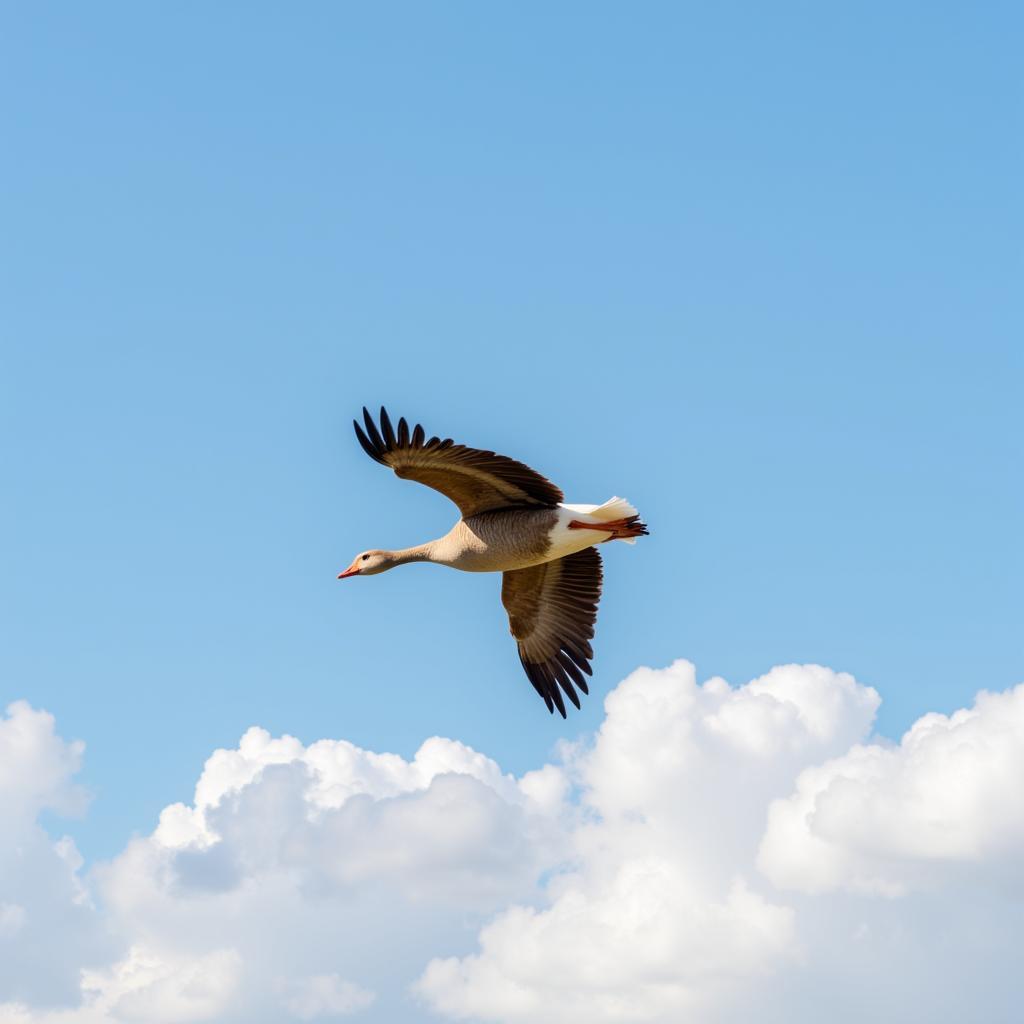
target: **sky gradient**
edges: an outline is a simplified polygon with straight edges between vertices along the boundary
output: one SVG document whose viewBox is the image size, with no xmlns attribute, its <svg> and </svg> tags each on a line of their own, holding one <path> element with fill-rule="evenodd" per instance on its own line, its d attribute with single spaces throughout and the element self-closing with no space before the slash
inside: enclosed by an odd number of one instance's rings
<svg viewBox="0 0 1024 1024">
<path fill-rule="evenodd" d="M 197 4 L 163 8 L 104 2 L 83 7 L 5 5 L 0 16 L 3 231 L 0 277 L 3 568 L 0 706 L 20 697 L 55 714 L 62 734 L 88 742 L 81 780 L 95 794 L 87 819 L 66 826 L 89 861 L 110 856 L 190 790 L 205 758 L 255 724 L 311 742 L 328 735 L 409 758 L 427 736 L 455 736 L 518 773 L 543 763 L 559 739 L 583 736 L 601 721 L 603 696 L 633 668 L 690 658 L 700 674 L 744 682 L 778 664 L 816 662 L 849 672 L 884 696 L 877 727 L 894 737 L 924 712 L 966 706 L 980 686 L 1001 690 L 1023 679 L 1022 253 L 1021 10 L 1014 4 L 720 5 L 339 5 Z M 363 404 L 381 404 L 441 435 L 520 458 L 552 478 L 573 502 L 628 496 L 651 526 L 651 537 L 607 553 L 592 697 L 567 722 L 549 717 L 522 674 L 498 598 L 498 580 L 419 565 L 341 584 L 333 577 L 362 548 L 413 544 L 445 532 L 455 512 L 441 496 L 396 479 L 362 454 L 349 425 Z"/>
</svg>

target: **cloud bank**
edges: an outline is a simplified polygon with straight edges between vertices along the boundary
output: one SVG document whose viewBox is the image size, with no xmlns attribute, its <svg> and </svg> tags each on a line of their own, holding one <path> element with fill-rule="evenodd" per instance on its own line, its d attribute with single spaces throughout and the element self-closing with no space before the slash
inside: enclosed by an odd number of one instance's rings
<svg viewBox="0 0 1024 1024">
<path fill-rule="evenodd" d="M 592 740 L 562 749 L 556 761 L 516 779 L 487 757 L 453 740 L 430 738 L 410 761 L 330 739 L 307 745 L 253 727 L 233 750 L 214 751 L 201 772 L 192 801 L 166 807 L 153 834 L 132 840 L 114 860 L 85 871 L 70 839 L 52 839 L 38 824 L 40 812 L 82 813 L 85 799 L 74 784 L 83 746 L 60 739 L 51 716 L 18 702 L 0 723 L 0 1024 L 31 1024 L 446 1020 L 572 1024 L 580 1021 L 733 1024 L 743 1021 L 1019 1020 L 1015 964 L 1024 911 L 1024 688 L 980 695 L 968 710 L 923 716 L 897 744 L 871 735 L 879 696 L 850 676 L 818 666 L 781 666 L 738 688 L 714 677 L 699 685 L 693 666 L 681 660 L 663 670 L 639 669 L 607 696 L 605 721 Z"/>
</svg>

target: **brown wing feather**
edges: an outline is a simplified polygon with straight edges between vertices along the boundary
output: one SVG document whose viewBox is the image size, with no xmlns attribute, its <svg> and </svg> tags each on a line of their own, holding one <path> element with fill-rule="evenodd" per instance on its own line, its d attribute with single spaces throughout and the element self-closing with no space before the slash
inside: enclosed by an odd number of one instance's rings
<svg viewBox="0 0 1024 1024">
<path fill-rule="evenodd" d="M 363 413 L 365 429 L 354 420 L 356 434 L 363 449 L 376 461 L 393 469 L 398 477 L 414 480 L 441 492 L 458 506 L 464 518 L 484 512 L 510 508 L 552 508 L 564 499 L 562 491 L 548 480 L 524 464 L 490 451 L 474 449 L 435 437 L 426 440 L 423 428 L 418 424 L 411 431 L 404 418 L 399 420 L 397 435 L 385 409 L 381 409 L 379 428 L 365 407 Z"/>
<path fill-rule="evenodd" d="M 574 687 L 589 693 L 584 676 L 593 674 L 590 663 L 594 653 L 589 642 L 593 636 L 603 577 L 601 558 L 597 550 L 591 547 L 557 560 L 503 574 L 502 599 L 526 674 L 550 711 L 557 709 L 564 718 L 566 713 L 561 690 L 578 709 L 581 703 Z"/>
</svg>

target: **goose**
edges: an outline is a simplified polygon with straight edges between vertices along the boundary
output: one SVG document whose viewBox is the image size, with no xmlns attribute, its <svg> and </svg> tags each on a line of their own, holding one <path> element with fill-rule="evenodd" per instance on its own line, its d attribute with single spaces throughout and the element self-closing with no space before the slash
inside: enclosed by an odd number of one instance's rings
<svg viewBox="0 0 1024 1024">
<path fill-rule="evenodd" d="M 581 705 L 576 690 L 589 693 L 586 677 L 592 674 L 594 628 L 603 579 L 602 561 L 595 545 L 618 539 L 630 544 L 648 532 L 636 509 L 626 500 L 615 496 L 601 505 L 563 503 L 563 492 L 535 470 L 511 458 L 427 435 L 420 424 L 411 429 L 402 417 L 395 428 L 383 406 L 377 423 L 364 406 L 364 426 L 352 421 L 359 443 L 372 460 L 391 468 L 398 477 L 413 480 L 439 491 L 455 503 L 462 516 L 444 537 L 402 550 L 371 549 L 359 553 L 337 579 L 375 575 L 410 562 L 431 562 L 467 572 L 502 572 L 501 598 L 525 673 L 549 711 L 567 717 L 563 693 L 578 710 Z"/>
</svg>

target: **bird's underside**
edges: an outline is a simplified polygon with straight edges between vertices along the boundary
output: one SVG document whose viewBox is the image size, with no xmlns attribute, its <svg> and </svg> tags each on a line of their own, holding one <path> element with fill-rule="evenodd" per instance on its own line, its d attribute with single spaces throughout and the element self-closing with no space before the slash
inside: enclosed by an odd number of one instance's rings
<svg viewBox="0 0 1024 1024">
<path fill-rule="evenodd" d="M 429 559 L 465 569 L 491 571 L 504 569 L 501 596 L 525 672 L 550 711 L 566 716 L 565 697 L 579 709 L 578 690 L 588 694 L 587 676 L 591 676 L 592 640 L 602 582 L 602 561 L 593 544 L 613 538 L 628 539 L 647 532 L 636 516 L 596 524 L 582 512 L 566 513 L 561 490 L 530 467 L 494 452 L 457 445 L 450 439 L 428 438 L 419 424 L 410 429 L 404 417 L 395 428 L 382 407 L 379 426 L 364 408 L 363 425 L 353 422 L 359 442 L 372 459 L 393 469 L 396 475 L 425 484 L 445 494 L 459 507 L 463 520 L 438 545 L 448 544 L 452 551 Z M 471 531 L 486 521 L 492 530 L 509 534 L 504 561 L 473 564 L 472 539 L 459 541 L 459 528 Z M 565 523 L 562 531 L 579 549 L 559 558 L 550 540 L 556 523 Z M 574 509 L 593 509 L 598 506 L 570 506 Z"/>
</svg>

